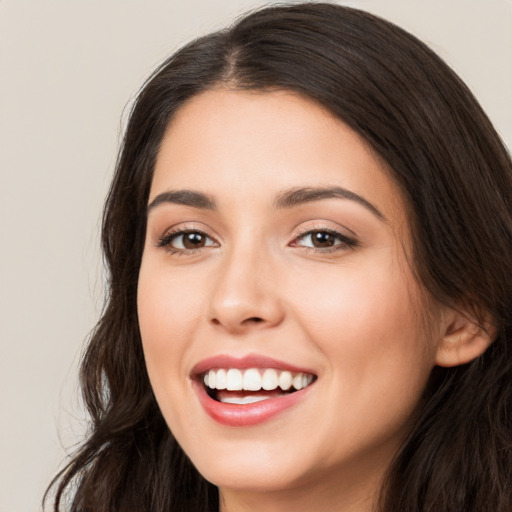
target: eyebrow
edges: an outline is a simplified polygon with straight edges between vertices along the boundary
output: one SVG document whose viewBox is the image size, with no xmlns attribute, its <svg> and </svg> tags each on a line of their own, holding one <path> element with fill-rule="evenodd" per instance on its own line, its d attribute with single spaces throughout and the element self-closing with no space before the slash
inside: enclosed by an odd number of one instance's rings
<svg viewBox="0 0 512 512">
<path fill-rule="evenodd" d="M 361 196 L 347 189 L 336 186 L 328 186 L 326 187 L 299 187 L 283 191 L 278 193 L 274 201 L 274 207 L 277 209 L 286 209 L 295 207 L 306 203 L 333 198 L 349 200 L 353 201 L 363 206 L 381 220 L 386 220 L 383 214 L 371 203 Z M 156 196 L 147 207 L 147 213 L 162 204 L 167 203 L 177 204 L 207 210 L 216 210 L 217 206 L 213 197 L 204 193 L 191 190 L 171 190 L 162 193 Z"/>
<path fill-rule="evenodd" d="M 147 208 L 147 212 L 149 215 L 149 212 L 161 204 L 166 203 L 172 203 L 201 209 L 214 210 L 216 209 L 216 203 L 212 197 L 203 193 L 190 190 L 170 190 L 162 193 L 156 196 Z"/>
<path fill-rule="evenodd" d="M 381 220 L 386 220 L 384 215 L 370 202 L 356 193 L 344 188 L 336 186 L 328 186 L 326 187 L 300 187 L 281 192 L 277 196 L 274 202 L 274 206 L 278 209 L 283 209 L 290 208 L 310 202 L 334 198 L 350 200 L 360 204 L 371 212 Z"/>
</svg>

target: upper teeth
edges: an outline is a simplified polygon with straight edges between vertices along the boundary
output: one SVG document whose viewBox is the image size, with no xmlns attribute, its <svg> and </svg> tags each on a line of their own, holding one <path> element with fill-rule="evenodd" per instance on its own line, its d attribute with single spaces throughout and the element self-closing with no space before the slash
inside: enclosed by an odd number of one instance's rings
<svg viewBox="0 0 512 512">
<path fill-rule="evenodd" d="M 204 375 L 204 384 L 211 389 L 235 391 L 237 390 L 258 391 L 262 389 L 270 391 L 279 388 L 285 391 L 292 387 L 299 390 L 309 385 L 313 380 L 313 375 L 300 372 L 294 373 L 287 371 L 281 371 L 273 369 L 264 369 L 251 368 L 246 370 L 232 369 L 213 369 Z"/>
</svg>

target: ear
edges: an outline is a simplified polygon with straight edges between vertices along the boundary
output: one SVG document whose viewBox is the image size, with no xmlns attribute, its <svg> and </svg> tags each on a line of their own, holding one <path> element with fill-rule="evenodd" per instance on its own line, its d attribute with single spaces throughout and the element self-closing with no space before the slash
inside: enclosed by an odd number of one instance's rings
<svg viewBox="0 0 512 512">
<path fill-rule="evenodd" d="M 435 362 L 438 366 L 449 367 L 461 365 L 469 362 L 480 356 L 491 344 L 494 340 L 497 334 L 497 330 L 488 317 L 482 324 L 473 316 L 463 311 L 450 310 L 445 317 L 444 328 L 444 333 L 437 348 Z"/>
</svg>

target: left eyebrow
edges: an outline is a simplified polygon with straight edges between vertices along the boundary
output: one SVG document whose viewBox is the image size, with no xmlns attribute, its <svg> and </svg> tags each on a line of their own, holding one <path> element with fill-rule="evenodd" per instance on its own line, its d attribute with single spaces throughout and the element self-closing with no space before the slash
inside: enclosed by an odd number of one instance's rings
<svg viewBox="0 0 512 512">
<path fill-rule="evenodd" d="M 344 188 L 336 186 L 329 186 L 327 187 L 299 187 L 280 192 L 276 197 L 274 203 L 274 207 L 278 209 L 283 209 L 290 208 L 314 201 L 336 198 L 354 201 L 366 208 L 382 221 L 386 221 L 385 217 L 374 205 L 364 198 L 356 193 Z"/>
</svg>

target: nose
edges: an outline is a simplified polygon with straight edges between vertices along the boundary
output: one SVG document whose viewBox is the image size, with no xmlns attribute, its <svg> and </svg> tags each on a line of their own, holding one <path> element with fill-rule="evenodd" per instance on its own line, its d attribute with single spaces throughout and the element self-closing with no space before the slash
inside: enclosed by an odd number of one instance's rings
<svg viewBox="0 0 512 512">
<path fill-rule="evenodd" d="M 256 252 L 249 250 L 233 251 L 221 263 L 218 268 L 218 273 L 214 288 L 211 294 L 209 309 L 210 322 L 214 325 L 220 327 L 233 334 L 239 334 L 256 329 L 260 329 L 277 326 L 281 323 L 284 317 L 284 310 L 278 287 L 278 277 L 270 259 L 260 252 Z"/>
</svg>

